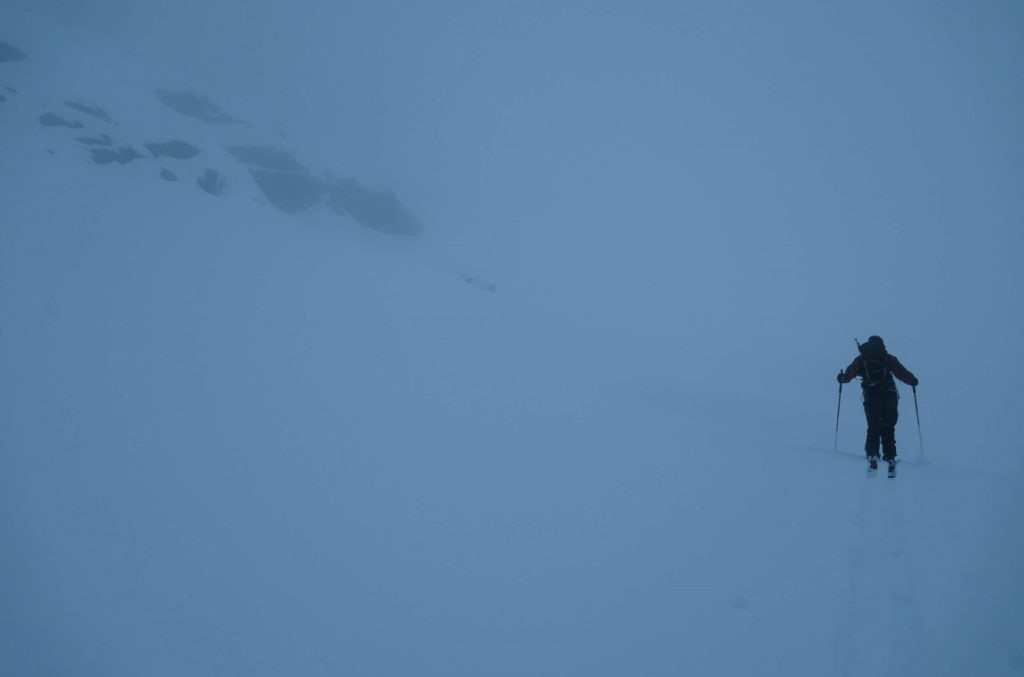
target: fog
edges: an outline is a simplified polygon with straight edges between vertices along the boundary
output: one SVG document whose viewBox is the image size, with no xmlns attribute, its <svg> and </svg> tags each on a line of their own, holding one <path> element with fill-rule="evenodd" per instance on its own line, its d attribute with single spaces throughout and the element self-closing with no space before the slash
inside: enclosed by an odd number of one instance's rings
<svg viewBox="0 0 1024 677">
<path fill-rule="evenodd" d="M 1022 313 L 1024 232 L 1024 9 L 1014 2 L 743 5 L 717 2 L 208 2 L 0 0 L 0 38 L 28 56 L 0 64 L 0 490 L 3 494 L 0 672 L 13 675 L 844 674 L 1017 674 L 1024 668 L 1020 441 Z M 901 393 L 901 478 L 863 482 L 861 405 L 854 385 L 843 390 L 836 447 L 836 373 L 874 333 L 922 380 Z M 418 223 L 415 234 L 380 233 L 316 194 L 300 215 L 274 212 L 230 153 L 239 143 L 288 149 L 316 193 L 353 181 L 398 197 Z M 181 138 L 202 148 L 198 160 L 173 164 L 181 186 L 157 180 L 157 157 L 109 168 L 88 162 L 72 130 L 42 129 L 36 118 L 70 98 L 105 108 L 117 123 L 85 126 L 132 144 Z M 162 109 L 155 91 L 196 91 L 238 119 L 220 129 Z M 191 185 L 210 166 L 227 178 L 227 192 L 214 198 Z"/>
<path fill-rule="evenodd" d="M 467 247 L 516 288 L 535 285 L 571 307 L 582 323 L 678 337 L 703 317 L 705 330 L 747 331 L 752 325 L 834 343 L 876 329 L 925 348 L 926 337 L 990 324 L 999 336 L 1020 338 L 1020 324 L 999 296 L 1021 290 L 1010 260 L 1019 249 L 1021 142 L 1014 128 L 1021 111 L 1019 13 L 1011 4 L 985 3 L 967 12 L 951 4 L 824 8 L 813 2 L 761 8 L 722 7 L 719 3 L 432 3 L 428 4 L 306 2 L 241 8 L 232 3 L 107 3 L 71 13 L 116 54 L 183 84 L 261 103 L 302 155 L 392 186 L 408 199 L 436 238 Z M 652 313 L 633 302 L 637 295 L 661 304 L 665 312 Z"/>
</svg>

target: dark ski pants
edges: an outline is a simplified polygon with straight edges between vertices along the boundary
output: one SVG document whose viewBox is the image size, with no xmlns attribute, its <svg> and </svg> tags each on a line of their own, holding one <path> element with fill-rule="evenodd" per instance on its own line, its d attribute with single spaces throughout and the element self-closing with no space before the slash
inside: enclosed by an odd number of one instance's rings
<svg viewBox="0 0 1024 677">
<path fill-rule="evenodd" d="M 889 460 L 897 456 L 895 437 L 895 428 L 898 418 L 898 393 L 894 391 L 884 391 L 877 393 L 865 393 L 864 406 L 867 422 L 867 431 L 865 449 L 867 456 L 878 456 L 881 445 L 884 460 Z"/>
</svg>

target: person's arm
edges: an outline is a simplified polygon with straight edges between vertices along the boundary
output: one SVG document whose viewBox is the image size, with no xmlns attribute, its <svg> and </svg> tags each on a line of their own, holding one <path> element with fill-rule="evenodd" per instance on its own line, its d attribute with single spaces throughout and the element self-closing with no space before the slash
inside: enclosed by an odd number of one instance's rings
<svg viewBox="0 0 1024 677">
<path fill-rule="evenodd" d="M 915 387 L 919 384 L 919 380 L 907 369 L 906 369 L 894 355 L 888 355 L 889 367 L 895 377 L 908 385 Z"/>
<path fill-rule="evenodd" d="M 846 369 L 838 373 L 837 380 L 841 383 L 848 383 L 859 374 L 861 367 L 861 357 L 857 356 Z"/>
</svg>

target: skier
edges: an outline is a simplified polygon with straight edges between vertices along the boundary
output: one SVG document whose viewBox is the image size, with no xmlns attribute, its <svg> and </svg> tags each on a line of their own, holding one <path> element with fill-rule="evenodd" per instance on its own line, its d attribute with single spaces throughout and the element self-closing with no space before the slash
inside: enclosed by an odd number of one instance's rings
<svg viewBox="0 0 1024 677">
<path fill-rule="evenodd" d="M 871 336 L 865 344 L 858 344 L 860 353 L 845 370 L 839 372 L 837 378 L 839 384 L 848 383 L 857 375 L 862 379 L 863 402 L 867 423 L 865 450 L 871 471 L 877 470 L 880 444 L 890 477 L 895 476 L 896 458 L 895 426 L 898 419 L 898 393 L 893 376 L 915 388 L 920 381 L 892 355 L 887 352 L 883 340 L 878 336 Z"/>
</svg>

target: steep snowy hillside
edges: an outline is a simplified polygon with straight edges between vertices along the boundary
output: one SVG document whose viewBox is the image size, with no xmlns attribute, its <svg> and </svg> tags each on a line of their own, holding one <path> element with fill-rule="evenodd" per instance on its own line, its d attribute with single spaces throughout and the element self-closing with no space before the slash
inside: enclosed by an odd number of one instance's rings
<svg viewBox="0 0 1024 677">
<path fill-rule="evenodd" d="M 420 222 L 393 192 L 330 176 L 258 121 L 263 112 L 241 99 L 169 79 L 157 66 L 130 63 L 131 82 L 66 34 L 65 53 L 39 51 L 58 39 L 25 9 L 17 33 L 0 38 L 0 315 L 0 675 L 120 676 L 539 675 L 897 675 L 901 676 L 1024 675 L 1024 530 L 1016 395 L 1000 381 L 977 394 L 979 375 L 1020 366 L 1013 342 L 1020 322 L 962 292 L 906 309 L 899 298 L 865 318 L 862 281 L 831 282 L 827 253 L 853 237 L 708 223 L 700 238 L 667 225 L 636 228 L 609 193 L 581 227 L 555 208 L 488 243 L 460 241 L 456 226 Z M 920 376 L 921 430 L 905 388 L 897 434 L 902 461 L 898 478 L 868 477 L 862 453 L 863 418 L 855 385 L 844 389 L 837 450 L 831 450 L 836 412 L 835 372 L 853 357 L 852 332 L 885 332 L 894 326 L 890 347 Z M 989 339 L 970 370 L 951 369 L 947 357 L 979 336 Z M 1019 283 L 1020 275 L 993 252 L 987 282 Z M 970 308 L 971 326 L 945 329 L 942 306 Z M 925 276 L 914 292 L 957 282 Z M 925 258 L 908 272 L 933 273 L 934 260 Z"/>
<path fill-rule="evenodd" d="M 906 675 L 1013 674 L 1021 669 L 1019 570 L 1023 559 L 1017 478 L 989 469 L 919 459 L 906 422 L 900 428 L 907 461 L 899 479 L 866 478 L 856 447 L 857 416 L 843 418 L 844 453 L 799 443 L 785 426 L 744 426 L 734 403 L 690 384 L 686 373 L 645 369 L 634 354 L 547 331 L 522 310 L 422 264 L 429 254 L 413 245 L 343 238 L 332 225 L 252 218 L 190 216 L 184 207 L 153 215 L 144 191 L 132 208 L 109 209 L 85 190 L 69 215 L 55 206 L 22 210 L 6 229 L 3 262 L 4 595 L 7 603 L 1 654 L 10 674 L 524 674 L 897 674 Z"/>
<path fill-rule="evenodd" d="M 125 177 L 127 181 L 164 184 L 163 201 L 174 201 L 187 186 L 213 197 L 256 203 L 291 215 L 321 208 L 338 216 L 341 223 L 350 222 L 392 234 L 414 234 L 420 226 L 408 208 L 387 188 L 365 188 L 357 179 L 332 177 L 330 170 L 310 170 L 290 152 L 286 132 L 266 122 L 267 114 L 252 105 L 237 104 L 248 113 L 244 118 L 228 112 L 206 95 L 187 88 L 167 88 L 155 74 L 109 79 L 91 74 L 83 80 L 66 61 L 33 57 L 7 42 L 7 52 L 0 51 L 3 118 L 10 132 L 4 140 L 5 155 L 11 159 L 9 172 L 33 171 L 35 166 L 89 165 L 96 173 Z M 123 200 L 115 181 L 106 189 L 109 201 Z M 53 43 L 41 41 L 40 49 L 54 49 Z"/>
</svg>

